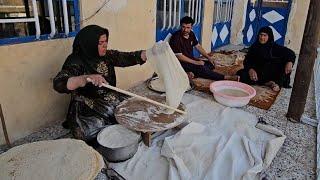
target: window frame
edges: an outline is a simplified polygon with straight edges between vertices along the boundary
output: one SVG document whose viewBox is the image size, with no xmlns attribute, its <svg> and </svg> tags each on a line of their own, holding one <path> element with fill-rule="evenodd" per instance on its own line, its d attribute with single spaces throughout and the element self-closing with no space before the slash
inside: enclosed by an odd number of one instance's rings
<svg viewBox="0 0 320 180">
<path fill-rule="evenodd" d="M 25 43 L 42 41 L 49 40 L 65 38 L 73 37 L 77 34 L 80 29 L 80 10 L 79 1 L 81 0 L 66 0 L 69 1 L 73 1 L 74 3 L 74 15 L 75 27 L 75 31 L 69 32 L 68 36 L 64 33 L 57 33 L 53 36 L 55 37 L 50 37 L 50 34 L 46 34 L 40 35 L 38 39 L 37 40 L 36 35 L 27 36 L 21 37 L 16 37 L 6 38 L 0 39 L 0 46 L 10 45 L 19 44 Z"/>
</svg>

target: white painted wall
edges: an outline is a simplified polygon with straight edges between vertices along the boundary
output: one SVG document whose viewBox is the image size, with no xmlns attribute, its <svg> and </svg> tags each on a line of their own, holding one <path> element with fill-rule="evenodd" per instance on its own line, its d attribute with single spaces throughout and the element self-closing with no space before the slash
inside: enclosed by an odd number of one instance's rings
<svg viewBox="0 0 320 180">
<path fill-rule="evenodd" d="M 242 30 L 244 29 L 245 25 L 246 15 L 248 0 L 234 0 L 233 12 L 231 24 L 231 32 L 230 43 L 236 45 L 242 44 L 243 40 L 243 34 Z"/>
<path fill-rule="evenodd" d="M 39 41 L 28 43 L 0 46 L 0 102 L 2 106 L 10 140 L 14 141 L 27 135 L 57 120 L 62 121 L 65 117 L 69 100 L 69 95 L 59 94 L 53 90 L 52 84 L 52 80 L 60 69 L 66 58 L 72 51 L 73 38 L 63 38 L 44 41 Z M 148 48 L 152 46 L 155 41 L 155 1 L 136 0 L 132 1 L 124 0 L 111 0 L 99 13 L 88 21 L 82 26 L 89 24 L 96 24 L 108 28 L 110 32 L 109 47 L 115 49 L 125 51 L 130 51 Z M 130 68 L 116 68 L 118 86 L 124 89 L 128 88 L 139 82 L 151 77 L 153 70 L 150 65 L 146 64 L 142 66 L 137 65 Z M 81 18 L 90 17 L 106 0 L 80 0 Z M 5 143 L 1 125 L 0 126 L 0 144 Z"/>
</svg>

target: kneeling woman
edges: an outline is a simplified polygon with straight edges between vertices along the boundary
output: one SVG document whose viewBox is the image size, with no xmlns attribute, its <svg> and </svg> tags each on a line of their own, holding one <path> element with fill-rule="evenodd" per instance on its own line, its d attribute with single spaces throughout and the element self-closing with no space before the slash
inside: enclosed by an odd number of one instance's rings
<svg viewBox="0 0 320 180">
<path fill-rule="evenodd" d="M 258 38 L 254 44 L 249 48 L 249 51 L 244 61 L 244 68 L 236 73 L 240 76 L 240 81 L 251 85 L 256 84 L 263 85 L 267 85 L 275 91 L 279 91 L 281 87 L 290 88 L 290 76 L 294 62 L 296 57 L 294 52 L 286 47 L 278 45 L 274 42 L 274 38 L 272 30 L 270 27 L 264 27 L 259 30 Z"/>
<path fill-rule="evenodd" d="M 145 51 L 127 52 L 120 52 L 113 50 L 107 50 L 109 33 L 107 29 L 95 25 L 91 25 L 84 28 L 77 34 L 73 43 L 73 52 L 69 55 L 60 71 L 53 81 L 54 89 L 61 93 L 71 93 L 71 99 L 66 120 L 63 124 L 65 128 L 70 128 L 73 134 L 76 138 L 84 140 L 88 142 L 95 139 L 98 132 L 107 125 L 115 124 L 114 109 L 120 102 L 126 98 L 125 96 L 114 91 L 105 88 L 101 88 L 102 83 L 107 83 L 113 86 L 116 86 L 115 66 L 124 67 L 139 64 L 143 64 L 146 60 Z M 92 80 L 92 84 L 87 81 L 88 77 Z"/>
</svg>

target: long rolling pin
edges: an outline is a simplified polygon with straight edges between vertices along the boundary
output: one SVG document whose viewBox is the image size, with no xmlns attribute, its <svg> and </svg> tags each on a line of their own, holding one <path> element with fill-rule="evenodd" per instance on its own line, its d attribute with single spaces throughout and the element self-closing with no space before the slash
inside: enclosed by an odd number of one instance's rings
<svg viewBox="0 0 320 180">
<path fill-rule="evenodd" d="M 128 91 L 126 91 L 116 87 L 103 83 L 102 82 L 102 86 L 113 90 L 130 96 L 133 97 L 135 97 L 139 99 L 153 104 L 167 108 L 173 110 L 182 114 L 186 114 L 186 112 L 176 108 L 169 106 L 165 104 L 163 104 L 148 98 L 135 94 Z M 92 82 L 92 79 L 88 78 L 87 79 L 88 82 Z"/>
</svg>

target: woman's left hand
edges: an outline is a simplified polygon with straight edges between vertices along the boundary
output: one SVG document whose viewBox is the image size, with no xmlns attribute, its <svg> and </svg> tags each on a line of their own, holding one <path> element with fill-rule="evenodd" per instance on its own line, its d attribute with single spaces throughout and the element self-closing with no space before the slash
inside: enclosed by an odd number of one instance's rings
<svg viewBox="0 0 320 180">
<path fill-rule="evenodd" d="M 145 61 L 147 60 L 146 51 L 144 49 L 141 53 L 141 58 L 144 62 Z"/>
<path fill-rule="evenodd" d="M 285 67 L 285 74 L 288 74 L 292 72 L 293 64 L 292 62 L 288 62 Z"/>
</svg>

